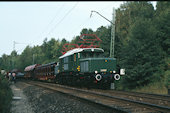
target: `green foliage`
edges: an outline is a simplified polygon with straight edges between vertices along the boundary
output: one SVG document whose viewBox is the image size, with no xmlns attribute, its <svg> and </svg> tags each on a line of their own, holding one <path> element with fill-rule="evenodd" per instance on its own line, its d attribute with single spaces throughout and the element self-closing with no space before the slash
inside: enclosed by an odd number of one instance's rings
<svg viewBox="0 0 170 113">
<path fill-rule="evenodd" d="M 165 7 L 162 6 L 162 7 L 160 11 L 159 9 L 159 15 L 157 11 L 155 18 L 155 22 L 157 30 L 157 37 L 159 38 L 161 46 L 162 46 L 164 52 L 168 55 L 169 52 L 170 54 L 170 37 L 169 39 L 170 35 L 170 20 L 169 22 L 170 18 L 170 5 L 169 3 L 166 4 L 169 4 L 169 8 L 168 6 L 165 10 Z M 159 6 L 158 8 L 160 9 L 159 7 L 161 7 L 160 5 L 164 3 L 165 2 L 158 2 L 158 6 Z M 162 10 L 163 8 L 164 10 Z"/>
<path fill-rule="evenodd" d="M 25 67 L 32 64 L 32 55 L 33 55 L 32 51 L 32 47 L 27 46 L 22 53 L 19 58 L 18 64 L 19 62 L 20 64 L 18 65 L 22 66 L 20 67 L 23 71 Z"/>
<path fill-rule="evenodd" d="M 12 96 L 13 96 L 12 92 L 9 86 L 9 84 L 7 80 L 8 79 L 6 79 L 3 77 L 5 76 L 0 74 L 0 113 L 9 113 L 10 111 L 11 104 L 12 100 Z"/>
<path fill-rule="evenodd" d="M 169 88 L 170 90 L 170 70 L 167 70 L 165 73 L 165 80 L 164 78 L 166 88 Z"/>
<path fill-rule="evenodd" d="M 125 67 L 127 71 L 126 70 L 127 75 L 125 78 L 125 80 L 123 82 L 124 86 L 131 88 L 136 88 L 134 87 L 142 86 L 146 85 L 154 79 L 157 79 L 155 78 L 160 79 L 159 77 L 157 78 L 157 76 L 154 76 L 154 74 L 160 72 L 160 65 L 162 62 L 162 51 L 160 46 L 159 48 L 159 40 L 156 39 L 156 30 L 152 24 L 152 22 L 146 19 L 141 19 L 139 18 L 131 28 L 130 34 L 129 35 L 131 38 L 128 45 L 124 47 L 123 52 L 124 59 L 121 63 L 123 67 Z M 132 84 L 127 84 L 130 83 Z"/>
<path fill-rule="evenodd" d="M 164 63 L 161 64 L 161 71 L 164 72 L 163 77 L 165 82 L 165 86 L 168 88 L 170 88 L 170 70 L 169 72 L 170 68 L 170 20 L 169 22 L 170 18 L 170 3 L 166 1 L 160 2 L 160 0 L 157 4 L 157 9 L 155 13 L 155 17 L 154 22 L 156 26 L 157 32 L 157 37 L 159 40 L 160 45 L 162 49 L 162 52 L 164 52 Z"/>
<path fill-rule="evenodd" d="M 105 52 L 104 55 L 105 57 L 109 57 L 110 52 L 110 48 L 111 34 L 111 27 L 105 28 L 107 27 L 102 26 L 98 28 L 95 33 L 102 41 L 101 46 L 101 48 L 103 48 Z"/>
<path fill-rule="evenodd" d="M 132 88 L 139 87 L 146 85 L 152 82 L 157 81 L 165 77 L 164 76 L 164 75 L 166 67 L 168 63 L 165 61 L 167 57 L 164 51 L 164 49 L 162 45 L 163 43 L 162 39 L 166 39 L 161 37 L 161 36 L 165 36 L 167 39 L 169 36 L 167 30 L 169 25 L 168 16 L 169 18 L 168 13 L 162 17 L 158 16 L 159 14 L 157 10 L 162 10 L 164 14 L 166 11 L 161 9 L 164 9 L 162 8 L 158 8 L 155 12 L 152 5 L 148 2 L 127 2 L 122 5 L 117 11 L 116 26 L 116 32 L 118 40 L 119 45 L 117 49 L 116 47 L 114 48 L 118 51 L 116 55 L 118 59 L 118 65 L 126 69 L 127 76 L 122 79 L 119 84 L 122 85 L 122 89 Z M 164 45 L 170 43 L 166 40 Z M 164 47 L 167 49 L 168 46 Z M 160 24 L 160 22 L 162 23 L 164 24 Z M 160 19 L 163 18 L 162 20 Z M 166 29 L 161 29 L 164 28 Z"/>
</svg>

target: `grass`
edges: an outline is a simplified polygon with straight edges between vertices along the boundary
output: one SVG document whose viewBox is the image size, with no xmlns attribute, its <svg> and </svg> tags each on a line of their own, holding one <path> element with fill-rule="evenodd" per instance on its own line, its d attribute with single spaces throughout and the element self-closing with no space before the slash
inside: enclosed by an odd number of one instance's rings
<svg viewBox="0 0 170 113">
<path fill-rule="evenodd" d="M 165 86 L 163 82 L 159 81 L 161 82 L 155 82 L 141 88 L 138 88 L 131 91 L 139 92 L 148 93 L 161 94 L 168 94 L 168 90 Z"/>
</svg>

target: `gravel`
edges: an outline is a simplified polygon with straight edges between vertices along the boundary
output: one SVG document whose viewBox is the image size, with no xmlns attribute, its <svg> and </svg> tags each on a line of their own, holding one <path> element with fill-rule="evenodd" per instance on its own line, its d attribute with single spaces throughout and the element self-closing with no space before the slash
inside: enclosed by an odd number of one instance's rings
<svg viewBox="0 0 170 113">
<path fill-rule="evenodd" d="M 83 101 L 74 97 L 64 94 L 50 90 L 41 87 L 29 85 L 26 85 L 23 89 L 23 93 L 27 98 L 29 104 L 34 113 L 117 113 L 105 108 L 98 105 L 95 105 L 91 103 L 86 102 L 88 101 Z M 23 87 L 24 85 L 24 83 L 23 82 L 19 82 L 15 84 L 17 85 L 15 86 L 19 87 Z"/>
</svg>

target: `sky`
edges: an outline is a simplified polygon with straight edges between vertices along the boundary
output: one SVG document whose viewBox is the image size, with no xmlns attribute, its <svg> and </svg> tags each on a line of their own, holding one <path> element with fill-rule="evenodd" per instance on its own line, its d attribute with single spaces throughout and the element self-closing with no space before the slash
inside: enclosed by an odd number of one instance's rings
<svg viewBox="0 0 170 113">
<path fill-rule="evenodd" d="M 108 19 L 112 21 L 113 6 L 115 9 L 119 8 L 123 1 L 99 1 L 101 2 L 95 1 L 92 2 L 88 1 L 79 1 L 65 2 L 67 1 L 61 2 L 54 1 L 50 2 L 0 2 L 0 58 L 4 54 L 10 55 L 14 48 L 20 55 L 27 45 L 31 46 L 31 47 L 42 44 L 44 39 L 47 37 L 48 41 L 52 38 L 58 39 L 62 40 L 64 38 L 70 42 L 75 36 L 80 35 L 81 30 L 84 28 L 90 28 L 94 31 L 101 26 L 108 26 L 111 24 L 96 13 L 92 13 L 91 18 L 90 15 L 92 10 L 97 11 Z M 156 2 L 152 2 L 155 7 Z"/>
</svg>

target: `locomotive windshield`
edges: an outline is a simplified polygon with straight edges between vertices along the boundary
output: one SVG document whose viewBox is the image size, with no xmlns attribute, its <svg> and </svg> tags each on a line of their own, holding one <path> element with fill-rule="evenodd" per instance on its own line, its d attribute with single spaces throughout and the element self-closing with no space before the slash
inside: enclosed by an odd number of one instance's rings
<svg viewBox="0 0 170 113">
<path fill-rule="evenodd" d="M 81 59 L 82 58 L 99 58 L 103 57 L 103 53 L 101 52 L 83 52 L 82 55 Z"/>
</svg>

